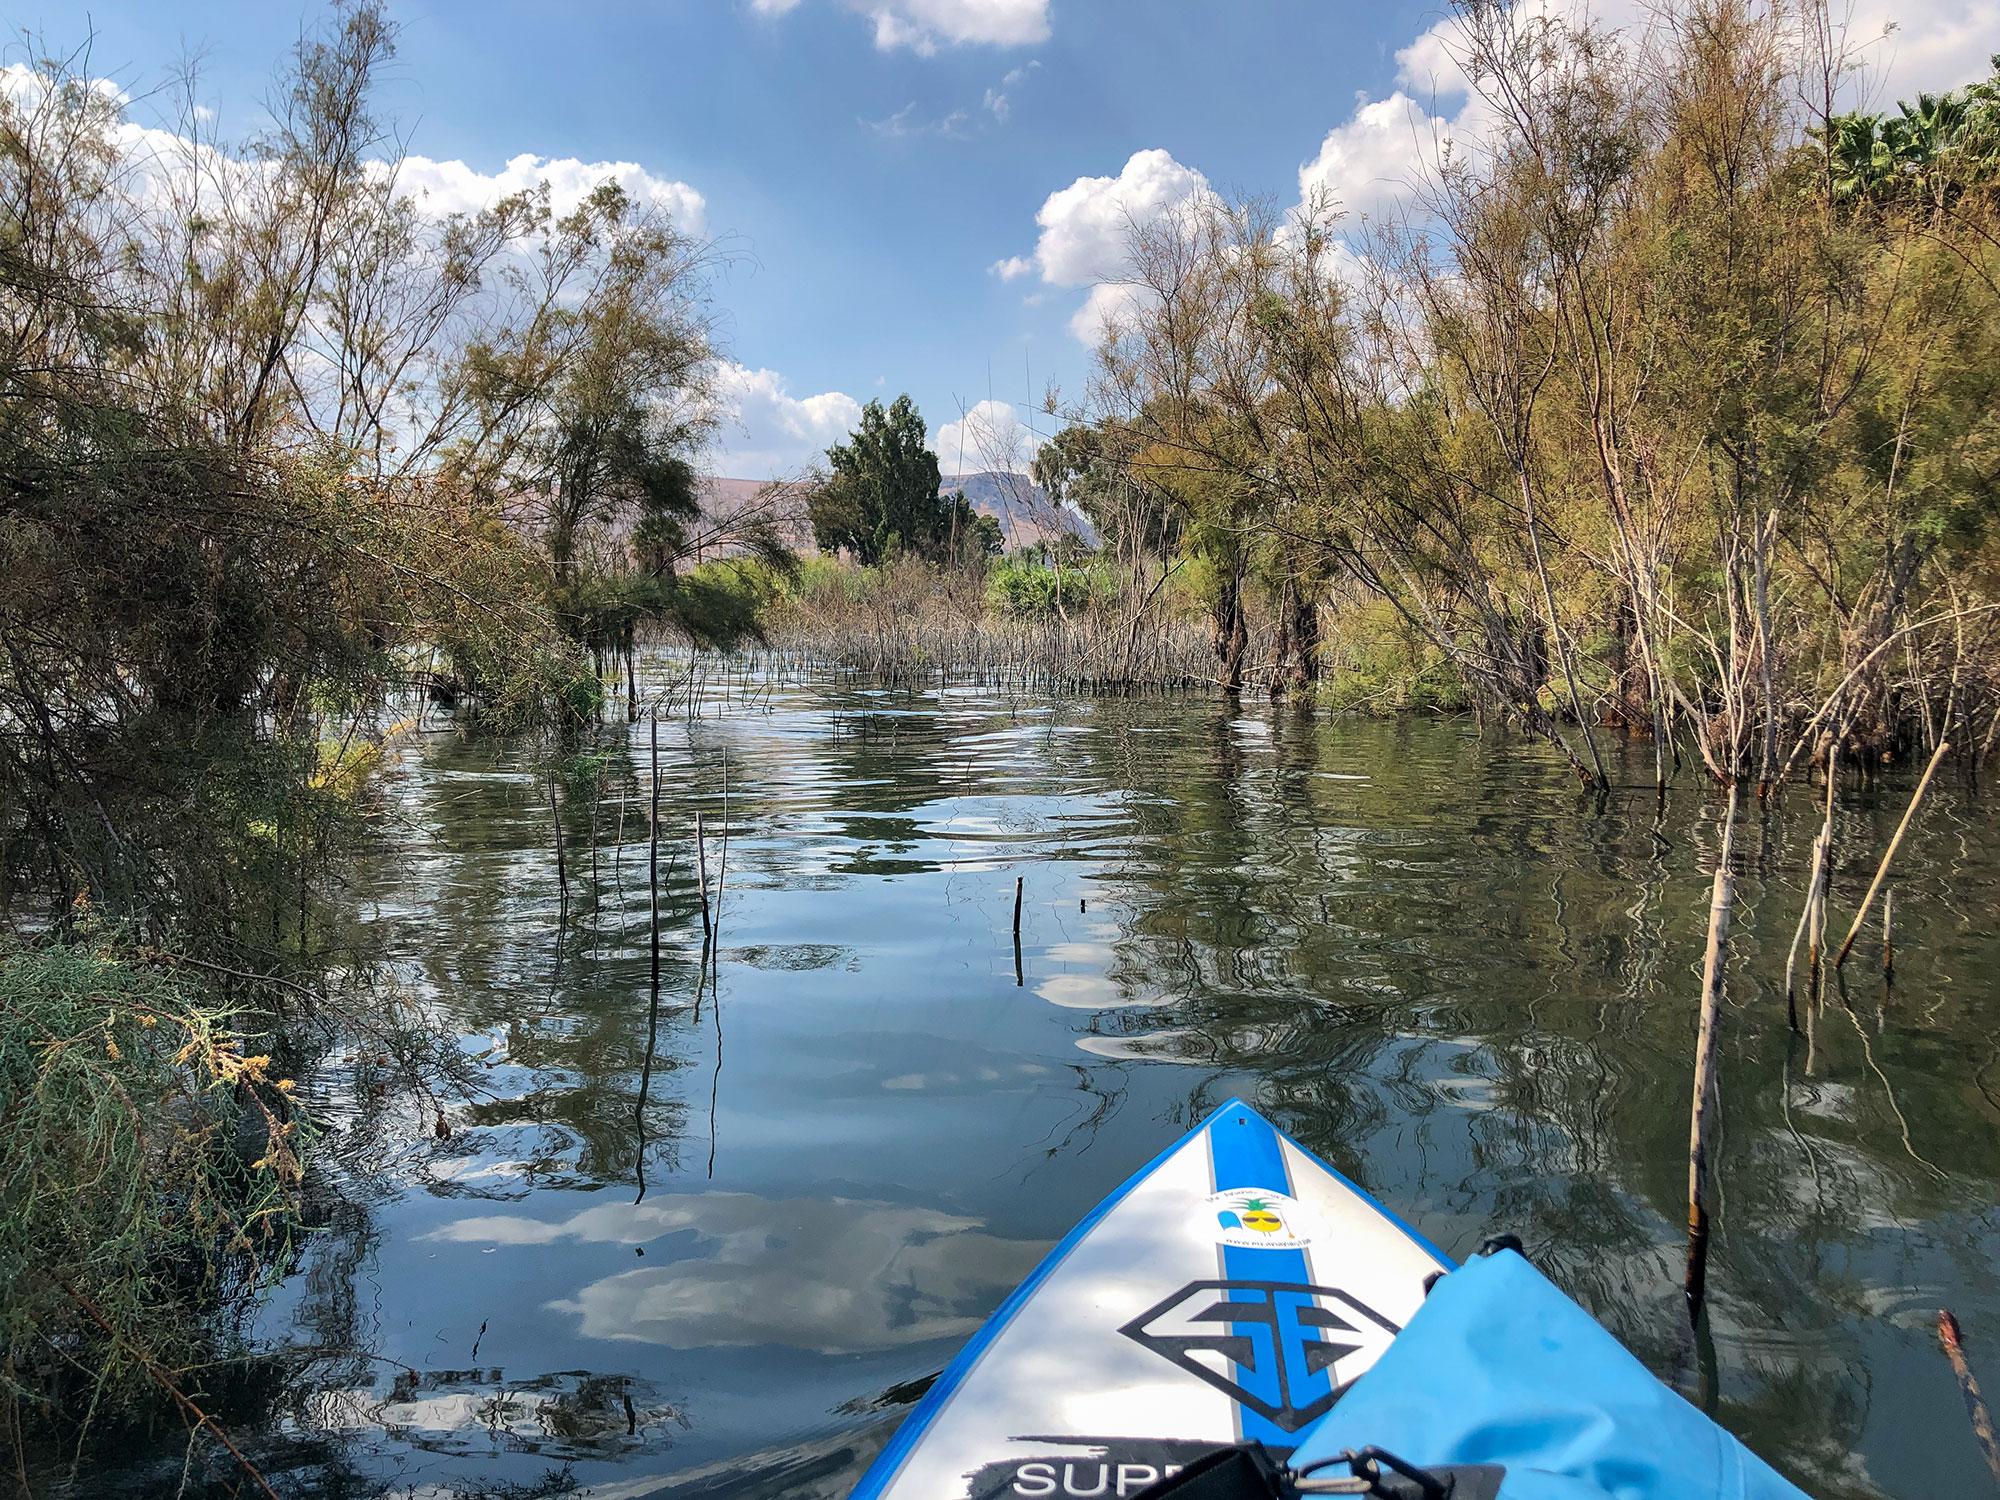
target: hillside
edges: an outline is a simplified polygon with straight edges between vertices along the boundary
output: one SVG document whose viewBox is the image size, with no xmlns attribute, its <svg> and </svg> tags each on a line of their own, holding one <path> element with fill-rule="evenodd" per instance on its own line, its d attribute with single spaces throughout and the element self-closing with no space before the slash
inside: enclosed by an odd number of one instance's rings
<svg viewBox="0 0 2000 1500">
<path fill-rule="evenodd" d="M 994 471 L 982 471 L 944 478 L 940 488 L 942 495 L 963 490 L 975 511 L 998 520 L 1007 548 L 1031 546 L 1054 535 L 1058 528 L 1056 515 L 1045 492 L 1025 475 Z M 704 509 L 711 517 L 732 517 L 760 502 L 770 484 L 765 481 L 725 477 L 709 477 L 701 480 Z M 780 509 L 784 517 L 784 528 L 793 545 L 804 551 L 813 550 L 810 526 L 804 516 L 802 492 L 794 488 L 785 493 Z M 1069 511 L 1068 528 L 1094 547 L 1097 534 L 1086 518 Z"/>
</svg>

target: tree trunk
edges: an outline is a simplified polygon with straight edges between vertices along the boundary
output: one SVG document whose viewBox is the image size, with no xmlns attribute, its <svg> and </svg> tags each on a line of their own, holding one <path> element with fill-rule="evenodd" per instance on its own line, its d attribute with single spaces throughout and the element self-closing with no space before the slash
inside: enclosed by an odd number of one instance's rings
<svg viewBox="0 0 2000 1500">
<path fill-rule="evenodd" d="M 1282 588 L 1278 611 L 1278 630 L 1272 666 L 1268 684 L 1269 695 L 1274 701 L 1282 695 L 1291 677 L 1291 667 L 1295 644 L 1293 627 L 1295 602 L 1297 590 L 1295 579 L 1288 575 Z"/>
<path fill-rule="evenodd" d="M 1233 566 L 1224 579 L 1215 608 L 1214 645 L 1221 667 L 1221 681 L 1225 689 L 1234 692 L 1242 688 L 1243 658 L 1247 644 L 1247 630 L 1242 607 L 1242 575 L 1240 566 Z"/>
<path fill-rule="evenodd" d="M 1300 690 L 1309 690 L 1319 677 L 1320 624 L 1317 595 L 1311 589 L 1296 586 L 1292 593 L 1289 626 L 1293 655 L 1293 685 Z"/>
</svg>

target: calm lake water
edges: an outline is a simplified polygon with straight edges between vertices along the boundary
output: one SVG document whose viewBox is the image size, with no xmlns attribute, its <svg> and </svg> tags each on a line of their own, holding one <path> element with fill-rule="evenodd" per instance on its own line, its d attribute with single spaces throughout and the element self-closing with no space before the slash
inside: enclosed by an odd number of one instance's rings
<svg viewBox="0 0 2000 1500">
<path fill-rule="evenodd" d="M 1745 818 L 1726 1032 L 1712 1340 L 1687 1334 L 1680 1301 L 1691 1058 L 1710 873 L 1724 806 L 1689 770 L 1661 813 L 1643 747 L 1600 807 L 1544 749 L 1454 720 L 1356 721 L 1199 697 L 1077 700 L 769 684 L 660 728 L 664 948 L 657 1004 L 649 994 L 645 726 L 563 771 L 570 903 L 562 916 L 539 751 L 433 733 L 409 745 L 381 779 L 382 851 L 351 882 L 356 933 L 460 1033 L 482 1097 L 444 1109 L 378 1088 L 366 1048 L 312 1083 L 346 1200 L 256 1332 L 285 1350 L 233 1403 L 280 1487 L 323 1495 L 684 1497 L 841 1496 L 931 1377 L 1044 1251 L 1102 1196 L 1215 1105 L 1241 1094 L 1457 1257 L 1503 1230 L 1670 1382 L 1818 1496 L 1973 1494 L 1989 1484 L 1933 1330 L 1937 1307 L 1954 1308 L 1989 1387 L 2000 1391 L 1999 841 L 1990 803 L 1952 777 L 1934 789 L 1898 860 L 1896 986 L 1884 995 L 1874 937 L 1806 1043 L 1785 1026 L 1782 975 L 1818 814 L 1808 790 Z M 1842 931 L 1909 796 L 1901 777 L 1843 796 L 1832 919 Z M 716 964 L 704 982 L 691 831 L 698 811 L 726 868 Z M 1015 877 L 1025 881 L 1019 965 L 1010 933 Z"/>
</svg>

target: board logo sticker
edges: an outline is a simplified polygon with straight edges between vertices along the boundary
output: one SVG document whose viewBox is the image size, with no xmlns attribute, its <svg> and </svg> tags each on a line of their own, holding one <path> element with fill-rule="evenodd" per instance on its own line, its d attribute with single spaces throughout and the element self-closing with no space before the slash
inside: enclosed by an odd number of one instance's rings
<svg viewBox="0 0 2000 1500">
<path fill-rule="evenodd" d="M 1204 1206 L 1206 1229 L 1220 1244 L 1242 1248 L 1302 1248 L 1312 1242 L 1312 1233 L 1303 1204 L 1282 1193 L 1256 1188 L 1233 1188 L 1212 1195 Z"/>
<path fill-rule="evenodd" d="M 1290 1282 L 1205 1280 L 1189 1283 L 1119 1331 L 1218 1389 L 1287 1432 L 1297 1432 L 1323 1414 L 1401 1331 L 1398 1326 L 1343 1290 Z"/>
<path fill-rule="evenodd" d="M 1010 1438 L 1011 1445 L 1028 1450 L 1025 1454 L 985 1464 L 971 1474 L 963 1500 L 1135 1500 L 1140 1492 L 1216 1450 L 1215 1442 L 1177 1439 L 1029 1435 Z"/>
</svg>

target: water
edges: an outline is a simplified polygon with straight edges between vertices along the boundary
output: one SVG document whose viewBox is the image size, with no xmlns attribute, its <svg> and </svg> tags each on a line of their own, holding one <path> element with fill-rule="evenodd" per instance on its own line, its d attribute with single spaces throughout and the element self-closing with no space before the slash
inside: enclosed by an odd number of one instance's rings
<svg viewBox="0 0 2000 1500">
<path fill-rule="evenodd" d="M 1990 1386 L 2000 1388 L 1994 914 L 2000 849 L 1989 807 L 1948 777 L 1898 857 L 1898 983 L 1885 996 L 1873 936 L 1808 1043 L 1787 1031 L 1780 986 L 1817 812 L 1806 793 L 1745 819 L 1724 1061 L 1712 1342 L 1689 1337 L 1679 1308 L 1690 1065 L 1708 889 L 1723 804 L 1689 773 L 1660 814 L 1642 747 L 1602 808 L 1542 749 L 1452 721 L 1329 719 L 1206 698 L 1072 701 L 787 686 L 661 729 L 664 942 L 659 1005 L 649 1003 L 644 729 L 566 777 L 570 910 L 562 922 L 541 765 L 531 747 L 429 735 L 390 765 L 380 791 L 385 848 L 354 879 L 354 928 L 460 1034 L 483 1097 L 437 1109 L 376 1085 L 366 1048 L 313 1081 L 347 1199 L 258 1332 L 292 1351 L 235 1403 L 276 1483 L 321 1494 L 666 1496 L 841 1495 L 936 1370 L 1056 1238 L 1137 1166 L 1230 1094 L 1242 1094 L 1456 1256 L 1504 1230 L 1663 1376 L 1820 1496 L 1972 1493 L 1987 1482 L 1933 1328 L 1936 1307 L 1954 1307 Z M 1901 778 L 1844 797 L 1833 910 L 1841 931 L 1909 794 Z M 726 868 L 717 963 L 704 981 L 690 832 L 698 809 Z M 1019 971 L 1010 931 L 1015 876 L 1024 880 Z"/>
</svg>

